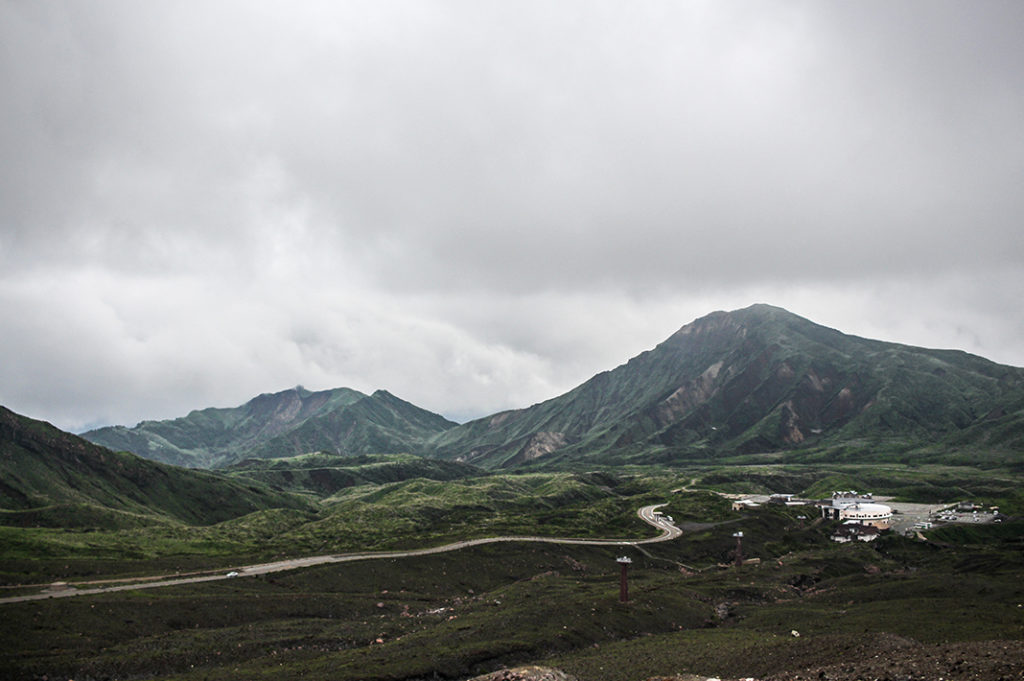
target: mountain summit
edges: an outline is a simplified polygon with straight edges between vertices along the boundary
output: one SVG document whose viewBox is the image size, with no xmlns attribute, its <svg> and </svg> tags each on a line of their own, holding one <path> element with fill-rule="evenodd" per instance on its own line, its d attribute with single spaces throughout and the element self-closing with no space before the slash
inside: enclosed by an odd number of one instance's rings
<svg viewBox="0 0 1024 681">
<path fill-rule="evenodd" d="M 209 408 L 191 412 L 188 416 L 166 421 L 144 421 L 132 428 L 117 426 L 101 428 L 82 434 L 85 439 L 112 449 L 130 451 L 146 458 L 189 467 L 215 467 L 246 458 L 272 458 L 321 451 L 349 454 L 409 452 L 421 454 L 425 441 L 455 424 L 434 413 L 421 409 L 381 389 L 369 396 L 346 387 L 313 393 L 299 386 L 286 391 L 258 396 L 241 406 L 232 408 Z"/>
<path fill-rule="evenodd" d="M 583 460 L 652 462 L 778 451 L 867 440 L 905 447 L 962 440 L 1018 450 L 1024 443 L 1024 370 L 1001 365 L 958 351 L 925 349 L 849 336 L 770 305 L 757 305 L 736 311 L 712 313 L 681 328 L 664 342 L 611 371 L 601 373 L 566 394 L 522 410 L 504 412 L 445 431 L 435 438 L 435 454 L 489 467 L 510 467 L 533 461 Z"/>
</svg>

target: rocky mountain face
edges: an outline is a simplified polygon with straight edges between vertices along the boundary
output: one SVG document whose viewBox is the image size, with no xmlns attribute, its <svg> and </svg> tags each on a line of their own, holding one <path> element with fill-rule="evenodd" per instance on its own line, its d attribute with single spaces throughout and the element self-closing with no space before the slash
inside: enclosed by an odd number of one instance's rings
<svg viewBox="0 0 1024 681">
<path fill-rule="evenodd" d="M 961 442 L 1017 450 L 1024 449 L 1024 371 L 957 351 L 924 349 L 848 336 L 769 305 L 758 305 L 738 311 L 714 313 L 686 325 L 661 344 L 613 370 L 598 375 L 568 393 L 526 409 L 505 412 L 448 430 L 435 438 L 433 454 L 492 468 L 512 467 L 532 462 L 575 460 L 655 462 L 729 454 L 786 451 L 818 444 L 876 440 L 914 445 Z"/>
<path fill-rule="evenodd" d="M 189 467 L 215 467 L 243 459 L 282 457 L 318 451 L 352 455 L 368 453 L 422 453 L 426 440 L 455 424 L 434 413 L 419 408 L 384 391 L 378 391 L 369 396 L 346 388 L 315 392 L 298 387 L 284 392 L 261 395 L 236 408 L 210 408 L 191 412 L 188 416 L 168 421 L 145 421 L 132 428 L 117 426 L 98 429 L 83 434 L 84 438 L 115 450 L 130 451 L 147 458 Z"/>
</svg>

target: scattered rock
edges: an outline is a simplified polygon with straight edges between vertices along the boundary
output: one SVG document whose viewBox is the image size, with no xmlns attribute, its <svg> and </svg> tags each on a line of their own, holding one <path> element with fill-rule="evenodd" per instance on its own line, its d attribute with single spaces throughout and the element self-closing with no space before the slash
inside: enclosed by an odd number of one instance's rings
<svg viewBox="0 0 1024 681">
<path fill-rule="evenodd" d="M 510 669 L 501 670 L 473 678 L 469 681 L 579 681 L 576 677 L 567 674 L 557 669 L 533 666 L 527 666 Z"/>
</svg>

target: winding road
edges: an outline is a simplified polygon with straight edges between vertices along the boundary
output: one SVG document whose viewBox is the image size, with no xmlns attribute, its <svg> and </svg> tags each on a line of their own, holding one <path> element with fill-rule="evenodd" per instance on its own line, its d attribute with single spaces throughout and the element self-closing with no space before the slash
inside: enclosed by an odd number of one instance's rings
<svg viewBox="0 0 1024 681">
<path fill-rule="evenodd" d="M 271 573 L 325 564 L 377 559 L 387 559 L 413 557 L 448 552 L 485 544 L 504 542 L 536 542 L 558 544 L 632 546 L 674 540 L 683 532 L 655 509 L 666 504 L 643 506 L 636 512 L 641 519 L 661 531 L 659 536 L 639 540 L 560 538 L 532 536 L 501 536 L 466 540 L 435 547 L 411 550 L 344 553 L 298 558 L 220 570 L 216 573 L 181 576 L 173 575 L 117 580 L 118 584 L 110 586 L 82 588 L 66 583 L 55 583 L 38 593 L 0 598 L 0 604 L 106 593 L 199 583 Z"/>
</svg>

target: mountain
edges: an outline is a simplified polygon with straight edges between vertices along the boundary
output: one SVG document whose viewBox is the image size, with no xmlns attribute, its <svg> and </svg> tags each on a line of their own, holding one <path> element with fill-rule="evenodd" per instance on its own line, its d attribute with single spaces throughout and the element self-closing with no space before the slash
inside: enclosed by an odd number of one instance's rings
<svg viewBox="0 0 1024 681">
<path fill-rule="evenodd" d="M 320 451 L 350 455 L 373 453 L 419 453 L 428 439 L 455 425 L 441 416 L 419 408 L 382 390 L 369 395 L 345 388 L 316 392 L 299 387 L 278 393 L 261 395 L 238 407 L 197 409 L 184 417 L 163 421 L 144 421 L 132 428 L 120 426 L 107 427 L 83 433 L 84 438 L 114 450 L 133 452 L 146 458 L 189 467 L 214 467 L 249 458 L 275 458 Z"/>
<path fill-rule="evenodd" d="M 212 472 L 188 470 L 146 460 L 129 453 L 112 451 L 60 430 L 47 423 L 31 419 L 0 407 L 0 523 L 12 525 L 71 527 L 77 526 L 126 527 L 171 520 L 200 525 L 216 523 L 260 510 L 272 508 L 306 508 L 308 503 L 292 495 L 275 492 L 254 481 L 235 480 Z"/>
<path fill-rule="evenodd" d="M 599 374 L 566 394 L 528 408 L 503 412 L 444 431 L 433 440 L 433 455 L 491 468 L 570 461 L 651 463 L 842 445 L 904 447 L 980 445 L 1015 452 L 1024 451 L 1024 369 L 1005 366 L 959 351 L 926 349 L 849 336 L 773 306 L 757 305 L 738 311 L 713 313 L 686 325 L 661 344 L 613 370 Z"/>
<path fill-rule="evenodd" d="M 1016 461 L 1024 448 L 1024 369 L 1005 366 L 960 351 L 926 349 L 851 336 L 766 304 L 740 310 L 713 313 L 686 325 L 662 343 L 610 371 L 600 373 L 568 393 L 528 408 L 503 412 L 459 426 L 380 390 L 368 396 L 345 388 L 314 393 L 301 388 L 260 396 L 237 408 L 201 410 L 171 421 L 145 421 L 133 428 L 110 427 L 84 433 L 85 438 L 112 449 L 130 451 L 146 458 L 193 467 L 226 466 L 246 459 L 283 458 L 317 451 L 345 455 L 410 453 L 463 462 L 490 469 L 583 462 L 615 464 L 652 463 L 747 457 L 763 453 L 851 452 L 854 458 L 930 447 L 943 452 L 984 449 Z"/>
</svg>

